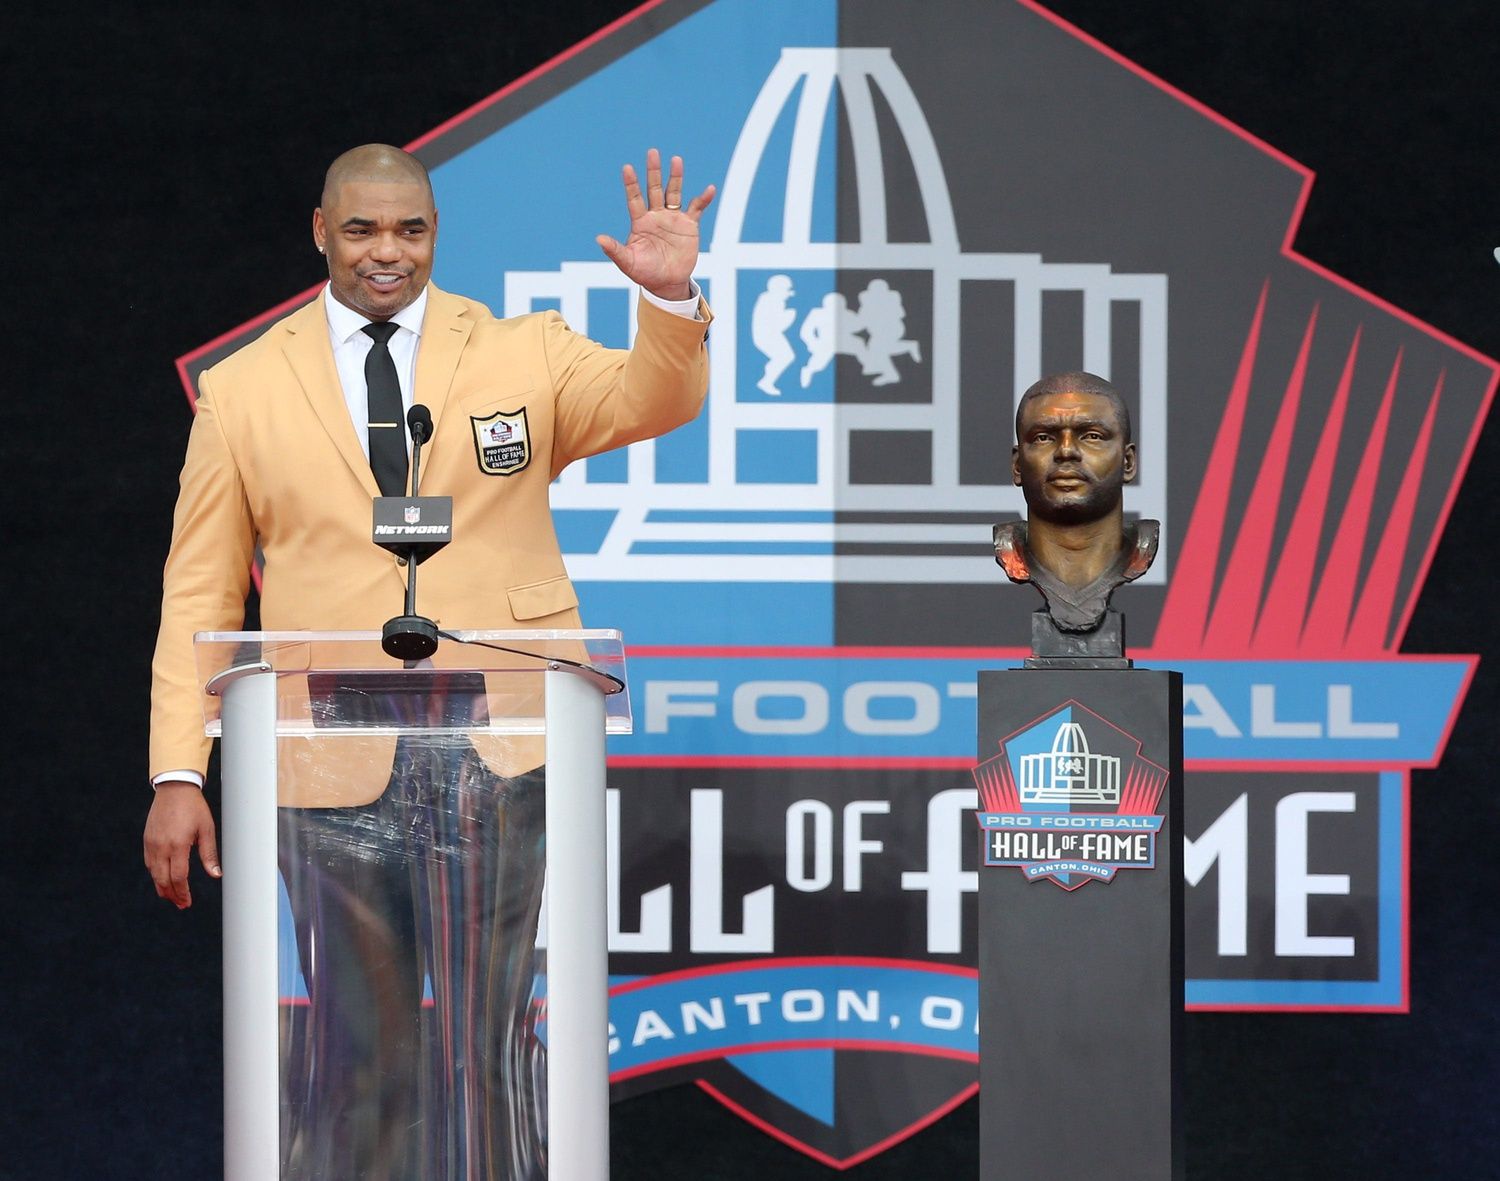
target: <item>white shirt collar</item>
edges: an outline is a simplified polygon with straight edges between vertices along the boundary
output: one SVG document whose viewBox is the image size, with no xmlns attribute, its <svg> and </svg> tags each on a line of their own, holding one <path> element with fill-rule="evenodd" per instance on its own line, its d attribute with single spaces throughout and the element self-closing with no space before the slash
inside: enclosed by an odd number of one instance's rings
<svg viewBox="0 0 1500 1181">
<path fill-rule="evenodd" d="M 332 296 L 328 284 L 324 285 L 323 300 L 331 337 L 335 345 L 347 342 L 373 320 L 350 308 Z M 425 284 L 416 300 L 392 317 L 392 322 L 420 337 L 428 298 L 428 289 Z"/>
</svg>

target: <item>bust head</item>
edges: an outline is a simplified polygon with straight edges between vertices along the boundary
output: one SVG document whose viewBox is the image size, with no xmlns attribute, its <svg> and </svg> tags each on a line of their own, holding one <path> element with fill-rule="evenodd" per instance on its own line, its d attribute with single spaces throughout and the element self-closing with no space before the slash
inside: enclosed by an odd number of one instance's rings
<svg viewBox="0 0 1500 1181">
<path fill-rule="evenodd" d="M 1021 397 L 1016 416 L 1016 443 L 1012 449 L 1012 479 L 1022 488 L 1030 518 L 1058 526 L 1084 525 L 1122 514 L 1122 485 L 1136 477 L 1136 449 L 1132 439 L 1129 412 L 1116 388 L 1103 378 L 1082 371 L 1048 376 L 1031 386 Z"/>
<path fill-rule="evenodd" d="M 1085 656 L 1089 659 L 1123 659 L 1123 640 L 1116 614 L 1113 628 L 1103 626 L 1111 593 L 1122 583 L 1138 578 L 1149 566 L 1156 552 L 1157 522 L 1144 520 L 1127 530 L 1123 510 L 1123 485 L 1135 478 L 1137 462 L 1129 412 L 1118 390 L 1105 379 L 1080 371 L 1044 377 L 1023 393 L 1018 406 L 1012 460 L 1012 481 L 1022 488 L 1027 507 L 1027 522 L 995 526 L 995 556 L 1013 582 L 1033 582 L 1045 600 L 1044 624 L 1033 623 L 1033 659 Z M 1062 641 L 1058 636 L 1085 633 L 1087 640 Z"/>
</svg>

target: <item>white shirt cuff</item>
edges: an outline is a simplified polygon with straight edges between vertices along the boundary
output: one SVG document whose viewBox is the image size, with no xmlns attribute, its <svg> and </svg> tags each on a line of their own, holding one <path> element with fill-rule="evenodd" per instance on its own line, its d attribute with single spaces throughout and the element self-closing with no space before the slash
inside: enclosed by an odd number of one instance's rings
<svg viewBox="0 0 1500 1181">
<path fill-rule="evenodd" d="M 697 284 L 690 279 L 689 282 L 691 290 L 690 296 L 683 300 L 665 300 L 641 287 L 641 294 L 644 299 L 661 309 L 670 313 L 694 320 L 700 320 L 698 310 L 701 297 L 701 292 Z"/>
<path fill-rule="evenodd" d="M 174 770 L 157 775 L 150 781 L 154 790 L 164 783 L 171 782 L 185 782 L 192 783 L 200 789 L 204 787 L 204 780 L 201 774 L 192 770 Z"/>
</svg>

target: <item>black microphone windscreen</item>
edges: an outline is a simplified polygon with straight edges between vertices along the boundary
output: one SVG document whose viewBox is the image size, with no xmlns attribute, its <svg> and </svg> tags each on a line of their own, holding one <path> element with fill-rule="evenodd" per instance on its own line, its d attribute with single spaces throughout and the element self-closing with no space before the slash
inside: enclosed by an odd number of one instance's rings
<svg viewBox="0 0 1500 1181">
<path fill-rule="evenodd" d="M 413 438 L 421 443 L 431 439 L 433 431 L 433 422 L 431 414 L 427 407 L 421 404 L 414 404 L 407 413 L 407 423 Z"/>
</svg>

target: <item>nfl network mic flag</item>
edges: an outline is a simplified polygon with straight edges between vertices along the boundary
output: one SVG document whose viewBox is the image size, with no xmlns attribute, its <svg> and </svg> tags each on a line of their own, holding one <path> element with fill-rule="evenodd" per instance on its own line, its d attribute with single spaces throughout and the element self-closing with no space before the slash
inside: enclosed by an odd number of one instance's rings
<svg viewBox="0 0 1500 1181">
<path fill-rule="evenodd" d="M 1163 548 L 1150 572 L 1120 596 L 1138 663 L 1185 673 L 1188 1003 L 1194 1008 L 1405 1010 L 1408 773 L 1437 764 L 1474 668 L 1474 656 L 1403 656 L 1400 643 L 1495 386 L 1495 363 L 1291 251 L 1312 178 L 1304 168 L 1025 0 L 927 3 L 918 22 L 900 0 L 659 0 L 413 144 L 432 169 L 446 242 L 436 279 L 510 316 L 556 307 L 576 329 L 615 346 L 632 338 L 634 297 L 590 237 L 618 223 L 618 163 L 651 143 L 686 158 L 690 186 L 718 182 L 697 277 L 715 310 L 708 408 L 673 435 L 572 466 L 552 489 L 558 530 L 590 624 L 622 628 L 630 644 L 637 733 L 610 749 L 612 1069 L 617 1096 L 691 1080 L 768 1133 L 835 1167 L 867 1159 L 953 1108 L 977 1087 L 976 892 L 981 849 L 974 747 L 976 670 L 1016 663 L 1036 598 L 1003 582 L 990 550 L 990 526 L 1025 511 L 1008 473 L 1015 397 L 1041 374 L 1081 368 L 1108 376 L 1127 393 L 1141 459 L 1126 513 L 1162 521 Z M 255 335 L 270 315 L 180 360 L 184 380 Z M 540 158 L 566 169 L 539 203 L 515 175 Z M 669 73 L 678 102 L 621 101 L 658 92 Z M 1086 890 L 1111 889 L 1104 860 Z"/>
</svg>

